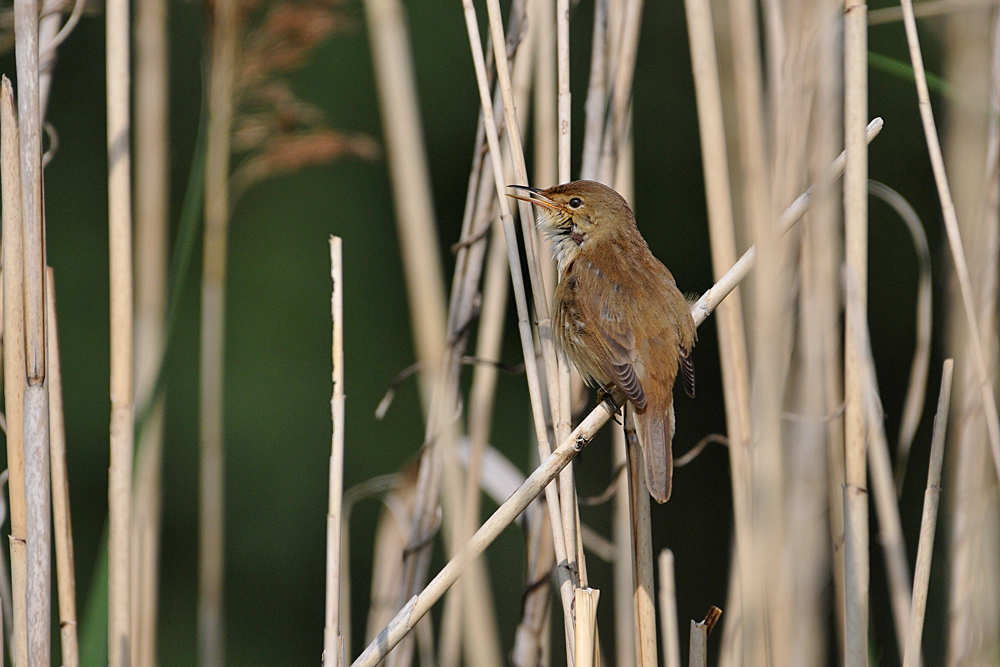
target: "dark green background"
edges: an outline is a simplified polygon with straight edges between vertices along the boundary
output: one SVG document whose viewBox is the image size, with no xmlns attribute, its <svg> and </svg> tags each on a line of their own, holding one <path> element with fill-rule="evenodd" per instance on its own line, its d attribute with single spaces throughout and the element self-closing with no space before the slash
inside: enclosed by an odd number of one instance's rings
<svg viewBox="0 0 1000 667">
<path fill-rule="evenodd" d="M 374 409 L 393 375 L 414 361 L 386 164 L 349 159 L 260 183 L 237 204 L 231 224 L 226 332 L 226 649 L 230 665 L 318 665 L 322 644 L 327 469 L 330 443 L 330 289 L 327 236 L 344 237 L 347 395 L 346 486 L 399 469 L 414 457 L 423 435 L 415 383 L 406 382 L 384 421 L 374 420 Z M 108 289 L 103 17 L 88 17 L 59 51 L 49 112 L 61 145 L 46 175 L 49 257 L 56 275 L 77 570 L 82 610 L 107 510 L 108 420 Z M 635 82 L 636 210 L 640 229 L 686 293 L 702 292 L 712 284 L 698 136 L 682 2 L 648 2 L 645 11 Z M 160 640 L 161 665 L 195 664 L 196 599 L 199 249 L 185 289 L 179 327 L 169 354 Z M 407 3 L 446 276 L 451 276 L 450 244 L 457 239 L 475 130 L 478 103 L 460 2 Z M 726 451 L 711 446 L 694 464 L 677 472 L 672 502 L 653 509 L 655 548 L 671 547 L 676 554 L 680 619 L 701 618 L 710 604 L 725 608 L 731 508 Z M 894 439 L 912 350 L 916 273 L 910 241 L 884 205 L 872 204 L 871 323 L 890 437 Z M 323 42 L 306 66 L 290 78 L 297 94 L 324 109 L 333 128 L 382 137 L 362 6 L 353 1 L 343 7 L 356 26 Z M 887 125 L 871 149 L 871 175 L 901 191 L 921 213 L 930 234 L 940 297 L 939 215 L 911 83 L 871 70 L 870 116 L 882 115 Z M 171 2 L 171 171 L 175 220 L 189 172 L 198 121 L 202 72 L 203 6 L 187 2 Z M 725 431 L 713 319 L 708 319 L 697 347 L 698 399 L 679 402 L 675 451 L 683 452 L 707 433 Z M 504 652 L 511 648 L 524 578 L 521 535 L 510 528 L 489 551 Z M 524 377 L 501 375 L 492 442 L 526 471 L 530 425 Z M 370 546 L 379 503 L 367 500 L 357 507 L 351 527 L 354 651 L 360 651 L 370 572 Z M 577 170 L 593 6 L 586 0 L 572 14 L 574 174 Z M 896 657 L 878 548 L 873 550 L 873 636 L 875 651 L 891 663 Z M 598 494 L 611 478 L 607 434 L 603 432 L 576 463 L 581 494 Z M 872 28 L 871 50 L 907 60 L 902 25 Z M 923 472 L 911 477 L 902 508 L 913 561 Z M 602 588 L 601 621 L 612 621 L 610 568 L 591 557 L 592 586 Z M 914 450 L 914 470 L 925 470 L 929 433 L 925 422 Z M 584 520 L 608 534 L 608 508 L 583 508 Z M 521 356 L 515 329 L 509 325 L 502 360 L 516 364 Z M 941 660 L 940 635 L 931 617 L 927 653 L 932 665 Z M 938 67 L 933 40 L 925 36 L 931 70 Z M 602 642 L 612 656 L 613 633 L 606 624 Z M 939 364 L 934 356 L 930 387 L 936 387 Z M 1 66 L 12 77 L 12 55 Z"/>
</svg>

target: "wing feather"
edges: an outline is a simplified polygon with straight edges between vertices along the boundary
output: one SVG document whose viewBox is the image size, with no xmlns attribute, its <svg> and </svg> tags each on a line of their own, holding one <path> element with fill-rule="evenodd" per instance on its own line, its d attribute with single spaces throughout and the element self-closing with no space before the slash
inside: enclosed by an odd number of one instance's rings
<svg viewBox="0 0 1000 667">
<path fill-rule="evenodd" d="M 695 398 L 695 371 L 693 361 L 690 355 L 690 351 L 681 347 L 679 358 L 685 392 L 691 398 Z"/>
</svg>

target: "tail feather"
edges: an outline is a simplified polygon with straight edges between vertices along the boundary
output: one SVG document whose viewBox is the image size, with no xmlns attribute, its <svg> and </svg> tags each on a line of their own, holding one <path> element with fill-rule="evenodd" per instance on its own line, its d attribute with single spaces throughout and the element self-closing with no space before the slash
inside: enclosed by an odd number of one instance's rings
<svg viewBox="0 0 1000 667">
<path fill-rule="evenodd" d="M 665 411 L 648 408 L 640 413 L 629 407 L 629 416 L 632 420 L 645 463 L 645 473 L 647 486 L 651 496 L 659 503 L 667 502 L 671 494 L 673 464 L 671 446 L 674 427 L 674 411 L 672 401 Z"/>
</svg>

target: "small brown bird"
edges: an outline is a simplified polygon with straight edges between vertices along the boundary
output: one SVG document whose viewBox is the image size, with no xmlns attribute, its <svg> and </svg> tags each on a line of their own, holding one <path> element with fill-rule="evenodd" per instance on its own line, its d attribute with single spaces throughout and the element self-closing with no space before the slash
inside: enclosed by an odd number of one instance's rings
<svg viewBox="0 0 1000 667">
<path fill-rule="evenodd" d="M 673 467 L 671 445 L 674 428 L 673 387 L 679 367 L 682 371 L 686 393 L 694 397 L 694 370 L 690 355 L 696 339 L 696 330 L 689 306 L 668 269 L 653 256 L 638 229 L 633 213 L 625 200 L 611 188 L 593 181 L 574 181 L 543 190 L 520 185 L 510 187 L 529 192 L 533 196 L 508 195 L 534 204 L 540 211 L 538 226 L 550 237 L 559 275 L 552 311 L 552 325 L 556 343 L 589 384 L 620 391 L 628 401 L 625 417 L 626 433 L 634 429 L 645 460 L 647 485 L 652 496 L 659 504 L 669 500 Z"/>
</svg>

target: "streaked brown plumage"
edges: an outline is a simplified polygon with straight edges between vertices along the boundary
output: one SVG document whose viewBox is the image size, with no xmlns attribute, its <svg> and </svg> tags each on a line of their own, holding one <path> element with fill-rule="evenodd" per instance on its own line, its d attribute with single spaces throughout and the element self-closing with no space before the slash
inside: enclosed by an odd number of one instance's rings
<svg viewBox="0 0 1000 667">
<path fill-rule="evenodd" d="M 615 388 L 627 398 L 625 429 L 634 428 L 645 460 L 647 485 L 651 494 L 660 504 L 670 497 L 672 470 L 671 443 L 674 429 L 673 384 L 681 367 L 687 393 L 694 395 L 694 373 L 690 355 L 697 336 L 689 305 L 666 267 L 653 256 L 637 228 L 632 210 L 619 194 L 603 184 L 589 181 L 575 181 L 543 190 L 521 186 L 510 186 L 532 193 L 532 198 L 510 195 L 534 203 L 540 211 L 539 227 L 550 236 L 560 275 L 551 312 L 555 341 L 589 384 Z"/>
</svg>

